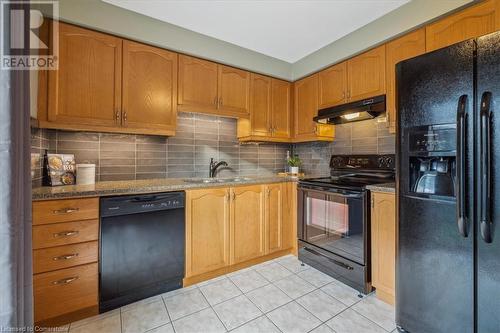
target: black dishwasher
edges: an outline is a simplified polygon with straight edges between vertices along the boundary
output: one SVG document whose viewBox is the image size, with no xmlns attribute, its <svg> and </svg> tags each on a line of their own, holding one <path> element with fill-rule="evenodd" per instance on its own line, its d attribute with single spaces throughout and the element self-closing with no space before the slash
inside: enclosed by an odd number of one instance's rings
<svg viewBox="0 0 500 333">
<path fill-rule="evenodd" d="M 100 290 L 100 312 L 104 312 L 151 296 L 182 287 L 182 280 L 184 276 L 185 242 L 185 216 L 184 211 L 185 195 L 183 191 L 146 195 L 119 196 L 101 199 L 100 246 L 99 284 Z"/>
</svg>

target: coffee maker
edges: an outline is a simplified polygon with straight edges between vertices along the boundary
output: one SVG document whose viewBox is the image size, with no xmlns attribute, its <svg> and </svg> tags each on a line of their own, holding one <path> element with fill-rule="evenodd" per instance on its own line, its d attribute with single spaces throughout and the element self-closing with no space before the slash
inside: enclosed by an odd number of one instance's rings
<svg viewBox="0 0 500 333">
<path fill-rule="evenodd" d="M 455 197 L 456 167 L 456 124 L 442 124 L 440 125 L 419 126 L 410 128 L 408 141 L 409 147 L 409 173 L 410 177 L 407 191 L 413 195 L 424 197 L 439 197 L 448 198 Z"/>
</svg>

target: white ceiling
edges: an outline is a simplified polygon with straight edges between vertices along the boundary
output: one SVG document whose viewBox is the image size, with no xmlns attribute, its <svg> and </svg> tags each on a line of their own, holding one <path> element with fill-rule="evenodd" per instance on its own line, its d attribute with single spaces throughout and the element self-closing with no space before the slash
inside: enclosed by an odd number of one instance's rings
<svg viewBox="0 0 500 333">
<path fill-rule="evenodd" d="M 407 0 L 253 0 L 149 0 L 102 0 L 108 3 L 142 14 L 212 37 L 273 57 L 291 63 L 295 62 L 410 1 Z"/>
</svg>

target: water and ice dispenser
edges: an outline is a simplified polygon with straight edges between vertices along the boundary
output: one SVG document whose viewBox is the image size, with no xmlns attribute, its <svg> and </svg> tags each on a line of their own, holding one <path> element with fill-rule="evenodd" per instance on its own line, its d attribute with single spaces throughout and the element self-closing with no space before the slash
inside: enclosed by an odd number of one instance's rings
<svg viewBox="0 0 500 333">
<path fill-rule="evenodd" d="M 409 132 L 409 166 L 410 170 L 409 192 L 418 195 L 428 195 L 448 197 L 455 197 L 456 167 L 456 124 L 444 124 L 440 125 L 419 126 L 412 128 Z"/>
</svg>

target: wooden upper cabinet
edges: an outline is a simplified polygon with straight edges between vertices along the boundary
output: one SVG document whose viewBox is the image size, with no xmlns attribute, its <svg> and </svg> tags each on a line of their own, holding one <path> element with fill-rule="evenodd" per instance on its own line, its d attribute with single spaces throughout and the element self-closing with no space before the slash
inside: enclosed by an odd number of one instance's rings
<svg viewBox="0 0 500 333">
<path fill-rule="evenodd" d="M 119 117 L 121 106 L 121 94 L 122 40 L 123 39 L 59 22 L 59 70 L 49 71 L 47 121 L 70 125 L 81 125 L 109 127 L 120 126 Z"/>
<path fill-rule="evenodd" d="M 226 66 L 218 65 L 219 76 L 218 77 L 219 113 L 231 116 L 239 116 L 248 117 L 249 113 L 250 87 L 250 74 L 249 72 Z"/>
<path fill-rule="evenodd" d="M 347 102 L 346 89 L 347 91 L 347 62 L 342 62 L 318 73 L 318 85 L 319 109 L 342 104 Z"/>
<path fill-rule="evenodd" d="M 429 52 L 441 48 L 472 38 L 478 37 L 495 31 L 500 30 L 500 0 L 488 0 L 479 3 L 464 10 L 460 11 L 455 14 L 446 17 L 436 22 L 426 26 L 426 50 Z"/>
<path fill-rule="evenodd" d="M 275 252 L 283 249 L 283 193 L 282 184 L 271 184 L 265 186 L 266 204 L 265 208 L 266 228 L 266 254 Z"/>
<path fill-rule="evenodd" d="M 396 89 L 396 80 L 395 65 L 399 62 L 425 53 L 425 47 L 426 43 L 425 38 L 425 29 L 423 28 L 407 34 L 386 44 L 386 108 L 387 122 L 390 132 L 394 133 L 396 125 L 396 116 L 397 112 L 396 107 L 396 98 L 397 94 Z"/>
<path fill-rule="evenodd" d="M 379 95 L 385 94 L 385 45 L 383 45 L 347 60 L 348 84 L 347 97 L 349 101 L 355 101 Z"/>
<path fill-rule="evenodd" d="M 291 112 L 290 108 L 291 96 L 291 84 L 288 82 L 276 79 L 272 79 L 272 90 L 271 115 L 272 133 L 273 137 L 286 139 L 290 139 L 291 121 Z"/>
<path fill-rule="evenodd" d="M 136 128 L 149 129 L 156 133 L 173 134 L 175 131 L 177 112 L 177 54 L 158 48 L 129 41 L 123 41 L 123 71 L 122 122 L 123 126 Z"/>
<path fill-rule="evenodd" d="M 230 240 L 231 244 L 230 259 L 231 264 L 235 264 L 265 255 L 265 240 L 264 209 L 264 198 L 261 184 L 252 186 L 246 186 L 231 188 L 231 235 Z"/>
<path fill-rule="evenodd" d="M 252 135 L 259 136 L 270 136 L 272 132 L 271 117 L 271 97 L 272 79 L 266 76 L 255 74 L 251 74 L 250 110 L 250 119 L 252 130 Z"/>
<path fill-rule="evenodd" d="M 395 296 L 395 270 L 396 248 L 396 214 L 395 195 L 392 193 L 383 193 L 373 192 L 372 197 L 371 230 L 372 285 L 377 289 L 377 297 L 391 304 L 394 304 Z"/>
<path fill-rule="evenodd" d="M 229 188 L 221 188 L 219 189 L 212 189 L 192 190 L 186 191 L 186 278 L 218 269 L 229 265 L 229 226 L 230 222 L 229 203 Z"/>
<path fill-rule="evenodd" d="M 299 139 L 302 137 L 314 136 L 316 133 L 316 125 L 313 121 L 313 117 L 317 115 L 318 105 L 318 74 L 313 75 L 295 82 L 294 89 L 294 111 L 295 119 L 294 123 L 295 127 L 295 138 Z"/>
<path fill-rule="evenodd" d="M 184 55 L 179 55 L 179 75 L 178 98 L 179 110 L 183 111 L 217 113 L 218 97 L 218 65 L 212 62 Z"/>
<path fill-rule="evenodd" d="M 250 119 L 242 118 L 238 118 L 238 138 L 242 141 L 260 141 L 289 142 L 291 135 L 291 115 L 290 111 L 291 95 L 291 85 L 289 82 L 280 80 L 257 74 L 252 73 L 250 81 Z"/>
</svg>

